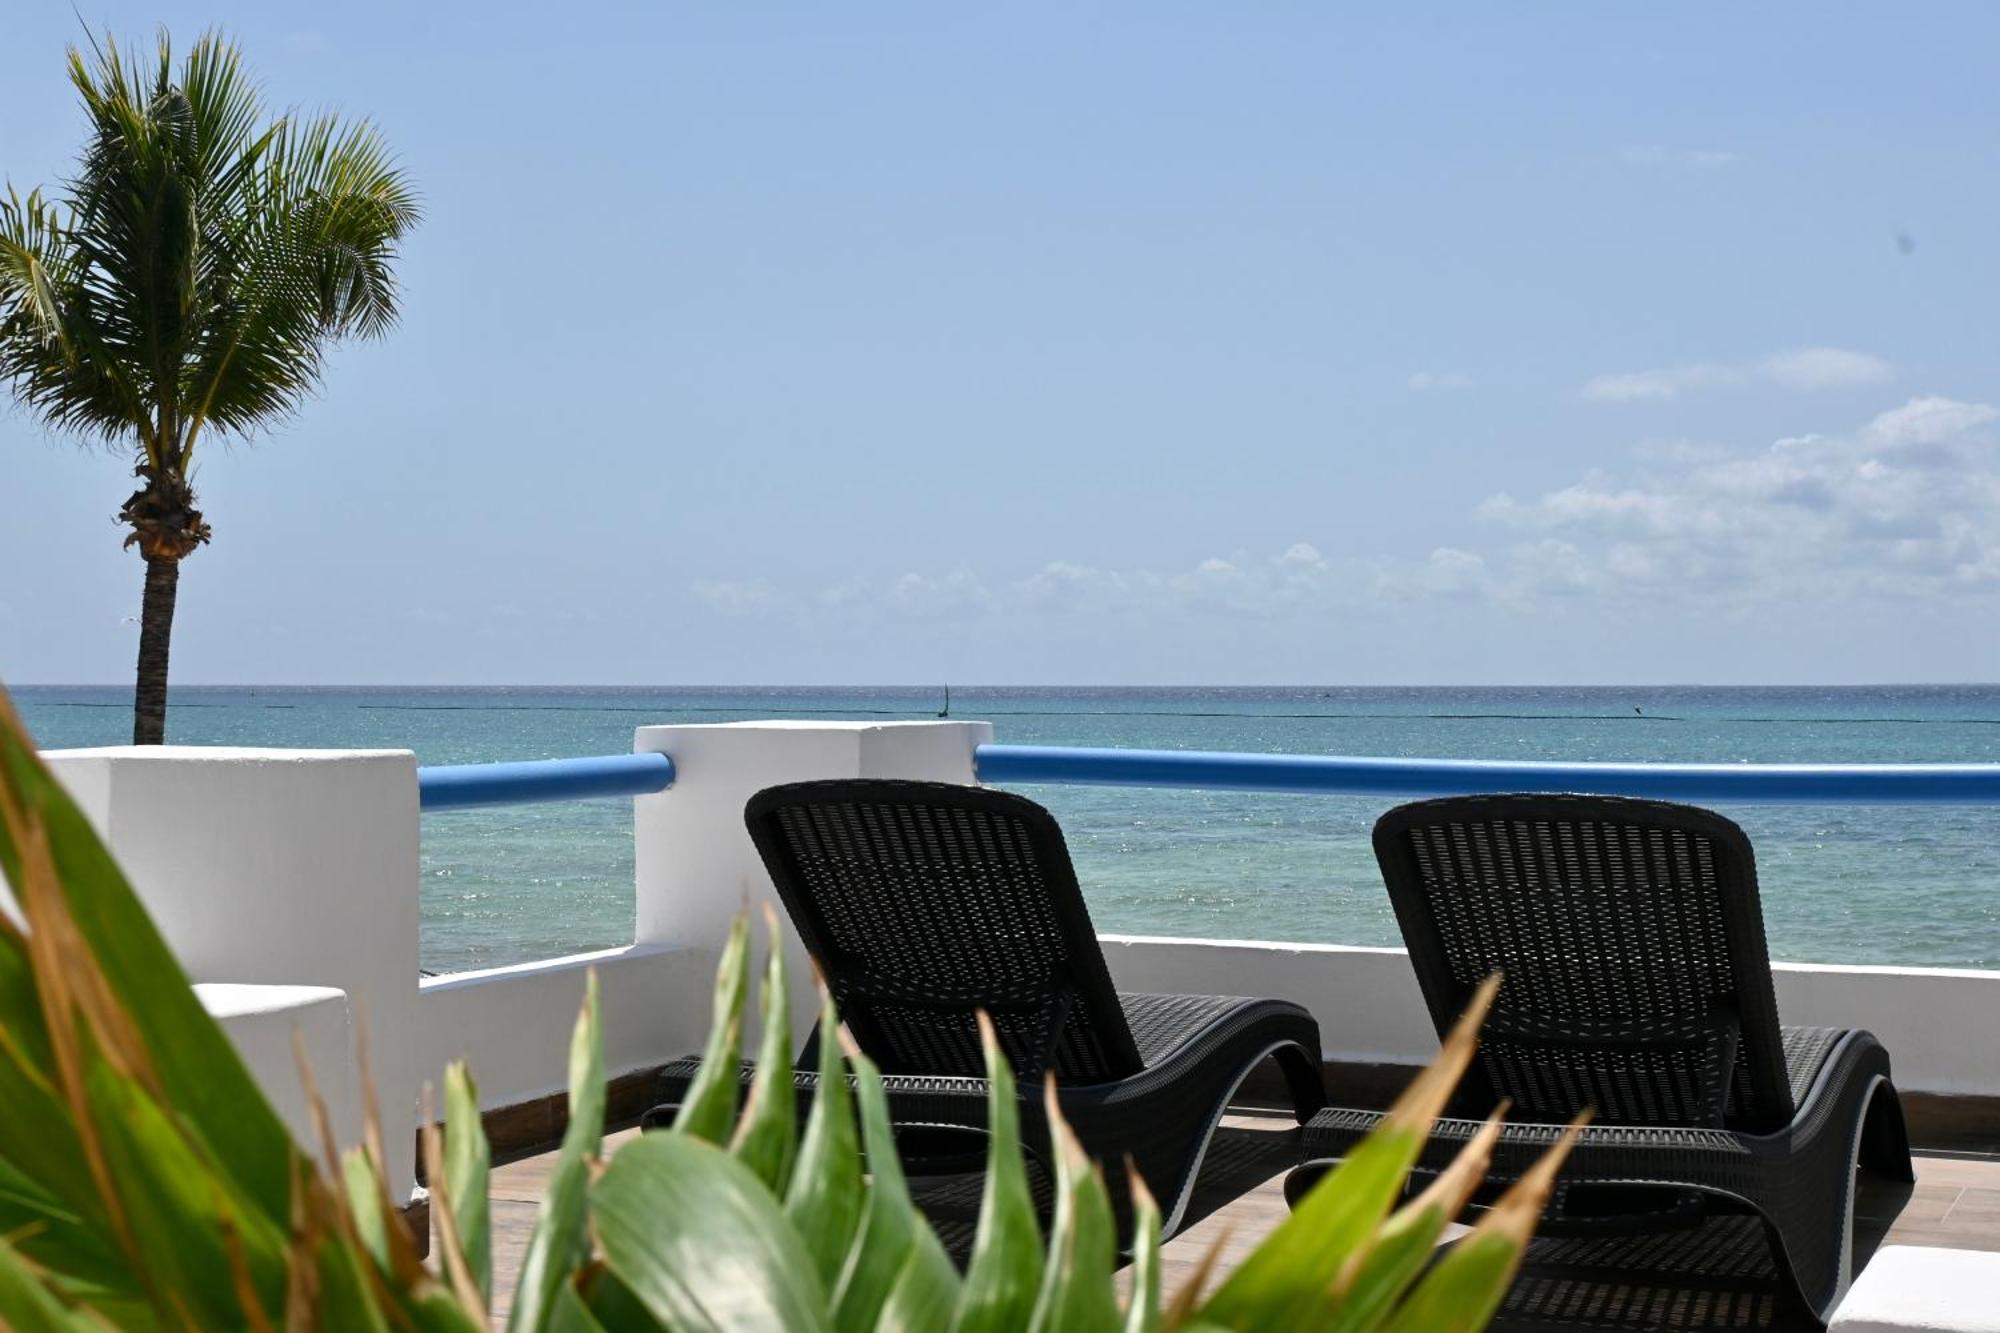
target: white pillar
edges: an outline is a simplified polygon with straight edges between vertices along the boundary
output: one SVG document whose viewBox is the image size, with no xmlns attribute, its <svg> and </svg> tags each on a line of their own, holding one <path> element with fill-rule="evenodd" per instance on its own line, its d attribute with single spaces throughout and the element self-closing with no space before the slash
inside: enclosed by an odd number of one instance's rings
<svg viewBox="0 0 2000 1333">
<path fill-rule="evenodd" d="M 394 1189 L 400 1198 L 412 1188 L 416 1101 L 413 1030 L 419 978 L 419 824 L 414 756 L 406 751 L 307 751 L 161 746 L 47 752 L 44 757 L 96 826 L 193 982 L 332 987 L 346 993 L 355 1019 L 367 1024 Z M 335 1130 L 343 1144 L 360 1141 L 360 1125 L 350 1109 Z M 283 1068 L 255 1070 L 267 1087 L 295 1078 L 288 1059 Z M 339 1086 L 346 1080 L 323 1070 L 321 1080 Z"/>
<path fill-rule="evenodd" d="M 791 944 L 795 1028 L 802 1039 L 816 1004 L 806 959 L 745 828 L 743 808 L 753 793 L 780 783 L 829 778 L 889 778 L 974 783 L 973 748 L 992 739 L 992 725 L 982 722 L 865 723 L 768 721 L 725 724 L 645 726 L 635 732 L 635 752 L 668 752 L 675 762 L 675 783 L 665 792 L 635 798 L 636 937 L 639 943 L 674 943 L 718 950 L 738 912 L 769 902 L 777 912 Z M 706 1013 L 694 1016 L 693 1035 L 706 1031 Z"/>
</svg>

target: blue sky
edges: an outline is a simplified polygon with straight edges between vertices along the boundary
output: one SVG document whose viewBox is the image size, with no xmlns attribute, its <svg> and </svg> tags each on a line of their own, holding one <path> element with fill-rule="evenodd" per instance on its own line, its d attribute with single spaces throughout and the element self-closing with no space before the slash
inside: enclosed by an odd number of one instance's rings
<svg viewBox="0 0 2000 1333">
<path fill-rule="evenodd" d="M 220 25 L 241 40 L 274 105 L 331 106 L 376 119 L 422 189 L 429 216 L 405 252 L 406 320 L 387 342 L 340 350 L 318 401 L 267 438 L 210 452 L 197 477 L 216 539 L 185 566 L 174 658 L 179 682 L 971 682 L 1350 683 L 1985 680 L 2000 670 L 2000 102 L 1990 72 L 2000 13 L 1989 5 L 1055 6 L 120 3 L 82 6 L 92 23 L 137 38 Z M 109 519 L 130 486 L 122 467 L 0 407 L 0 679 L 122 682 L 130 672 L 141 573 Z M 61 176 L 81 135 L 62 52 L 79 34 L 69 0 L 14 0 L 0 101 L 0 172 L 22 188 Z"/>
</svg>

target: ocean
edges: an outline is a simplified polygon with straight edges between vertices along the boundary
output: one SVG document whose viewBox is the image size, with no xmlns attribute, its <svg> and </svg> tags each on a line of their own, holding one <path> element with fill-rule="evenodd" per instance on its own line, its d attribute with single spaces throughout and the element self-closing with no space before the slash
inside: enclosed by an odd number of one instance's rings
<svg viewBox="0 0 2000 1333">
<path fill-rule="evenodd" d="M 1006 742 L 1330 754 L 1508 759 L 1747 762 L 2000 762 L 2000 686 L 1704 688 L 952 688 L 953 717 L 989 719 Z M 1102 931 L 1366 944 L 1400 942 L 1367 842 L 1381 800 L 1089 787 L 1021 787 L 1062 820 L 1095 923 Z M 427 765 L 626 752 L 637 724 L 810 717 L 929 718 L 939 711 L 938 688 L 355 688 L 213 687 L 174 690 L 169 739 L 188 744 L 409 748 Z M 1725 806 L 1756 843 L 1772 956 L 1797 961 L 2000 968 L 2000 812 L 1982 808 Z M 422 961 L 432 973 L 487 967 L 626 943 L 632 932 L 630 802 L 608 800 L 432 814 L 423 817 Z M 129 739 L 129 692 L 123 688 L 40 686 L 13 691 L 35 737 L 46 748 L 117 744 Z"/>
</svg>

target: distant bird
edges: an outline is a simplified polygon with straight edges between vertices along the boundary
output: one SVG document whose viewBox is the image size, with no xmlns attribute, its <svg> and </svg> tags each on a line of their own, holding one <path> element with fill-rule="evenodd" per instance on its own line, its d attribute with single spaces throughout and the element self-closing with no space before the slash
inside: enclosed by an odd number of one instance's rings
<svg viewBox="0 0 2000 1333">
<path fill-rule="evenodd" d="M 1634 706 L 1633 710 L 1635 714 L 1643 716 L 1643 710 L 1638 706 Z"/>
</svg>

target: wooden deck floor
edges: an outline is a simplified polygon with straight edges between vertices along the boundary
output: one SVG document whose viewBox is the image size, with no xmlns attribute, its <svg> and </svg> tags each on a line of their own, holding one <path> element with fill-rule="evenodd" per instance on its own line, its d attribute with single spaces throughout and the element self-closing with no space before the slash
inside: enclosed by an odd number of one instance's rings
<svg viewBox="0 0 2000 1333">
<path fill-rule="evenodd" d="M 1242 1259 L 1286 1212 L 1280 1187 L 1285 1170 L 1296 1160 L 1296 1130 L 1290 1119 L 1247 1114 L 1229 1116 L 1210 1147 L 1184 1229 L 1164 1247 L 1164 1275 L 1169 1294 L 1182 1284 L 1206 1250 L 1220 1239 L 1224 1267 Z M 2000 1157 L 1966 1154 L 1922 1154 L 1917 1161 L 1917 1182 L 1913 1189 L 1888 1189 L 1864 1179 L 1856 1230 L 1857 1268 L 1883 1243 L 2000 1251 Z M 493 1179 L 495 1293 L 510 1293 L 552 1161 L 545 1154 L 496 1168 Z M 1715 1327 L 1783 1329 L 1806 1326 L 1787 1319 L 1782 1306 L 1757 1292 L 1769 1279 L 1739 1274 L 1717 1279 L 1719 1289 L 1734 1293 L 1717 1313 Z M 1625 1322 L 1596 1322 L 1567 1316 L 1560 1325 L 1564 1329 L 1653 1327 L 1650 1318 L 1628 1314 Z M 1530 1320 L 1503 1325 L 1513 1330 L 1548 1326 Z M 635 1129 L 612 1135 L 612 1146 L 629 1139 Z M 1693 1319 L 1673 1326 L 1698 1329 L 1708 1325 Z M 1753 1309 L 1746 1321 L 1745 1302 Z"/>
</svg>

